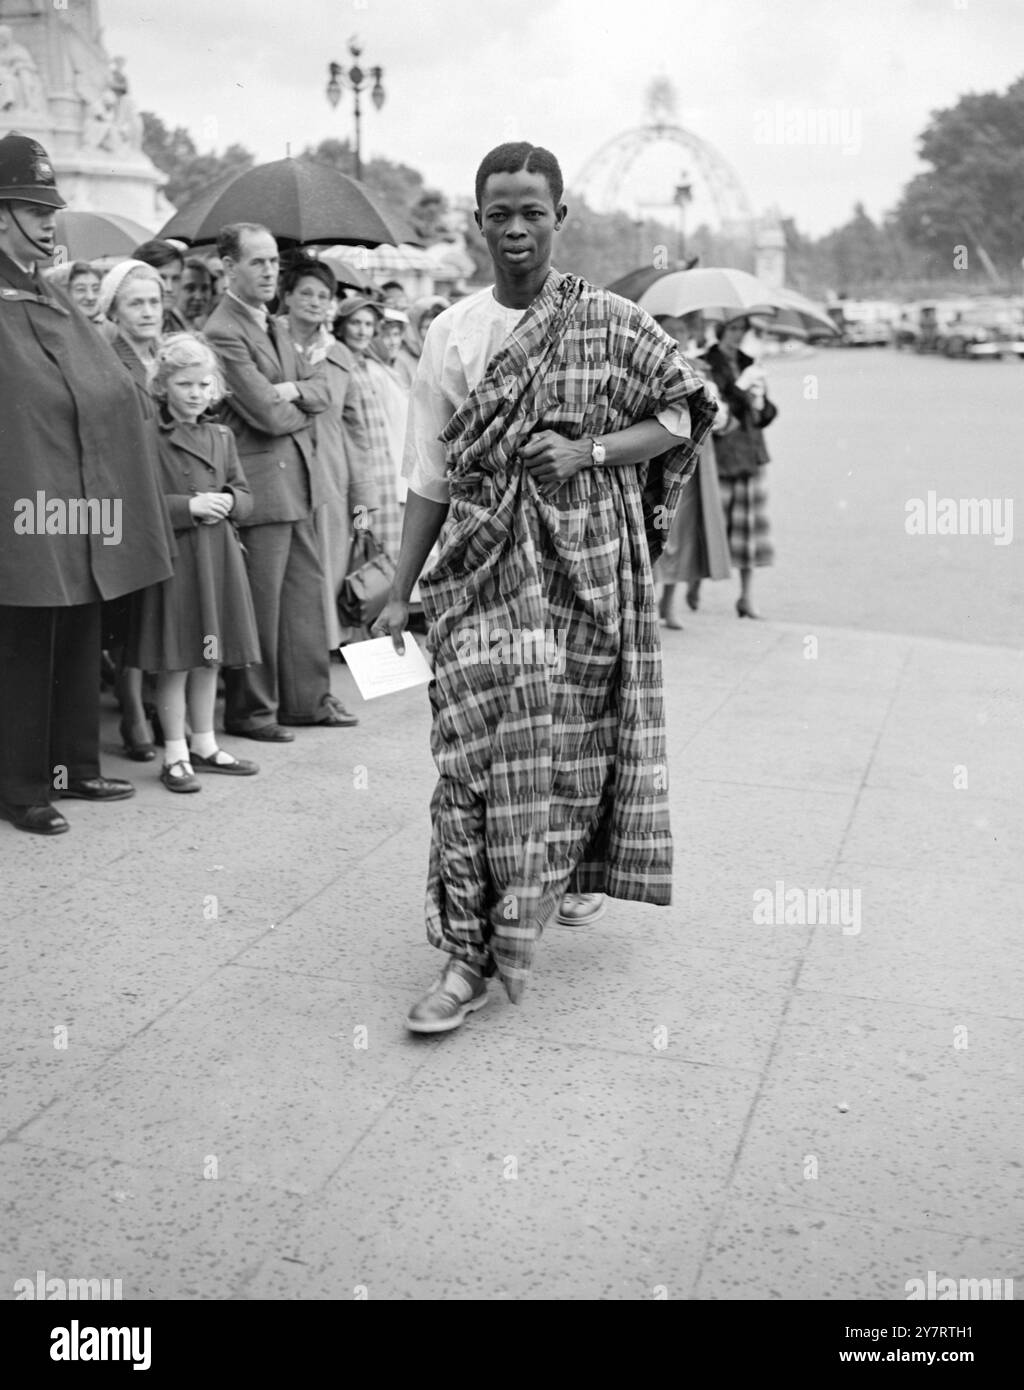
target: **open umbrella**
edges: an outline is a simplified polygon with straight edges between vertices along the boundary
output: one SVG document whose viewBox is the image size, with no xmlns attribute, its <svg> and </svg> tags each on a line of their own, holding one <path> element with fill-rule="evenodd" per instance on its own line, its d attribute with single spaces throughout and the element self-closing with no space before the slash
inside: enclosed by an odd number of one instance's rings
<svg viewBox="0 0 1024 1390">
<path fill-rule="evenodd" d="M 784 288 L 777 288 L 770 291 L 777 311 L 763 326 L 773 334 L 807 339 L 837 337 L 841 336 L 840 331 L 823 307 L 795 291 Z"/>
<path fill-rule="evenodd" d="M 611 292 L 638 303 L 639 297 L 656 281 L 671 273 L 692 269 L 696 264 L 699 257 L 694 257 L 685 262 L 677 262 L 672 266 L 664 268 L 655 268 L 651 266 L 644 266 L 629 273 L 605 287 Z"/>
<path fill-rule="evenodd" d="M 129 256 L 135 247 L 150 239 L 152 232 L 130 219 L 111 213 L 61 209 L 56 216 L 56 244 L 67 248 L 67 260 L 95 260 L 104 257 Z"/>
<path fill-rule="evenodd" d="M 376 287 L 369 269 L 362 269 L 356 262 L 352 254 L 346 255 L 343 249 L 336 247 L 327 247 L 320 251 L 318 256 L 333 272 L 339 285 L 347 286 L 366 292 L 373 292 Z"/>
<path fill-rule="evenodd" d="M 158 235 L 164 238 L 179 238 L 194 245 L 215 242 L 222 227 L 235 222 L 254 222 L 267 226 L 278 240 L 298 244 L 396 245 L 401 238 L 401 230 L 364 185 L 338 171 L 334 166 L 306 158 L 286 158 L 225 176 L 195 196 L 166 223 Z"/>
<path fill-rule="evenodd" d="M 679 318 L 701 310 L 708 319 L 726 319 L 748 314 L 772 315 L 775 310 L 770 287 L 746 272 L 728 268 L 701 268 L 690 270 L 664 273 L 639 295 L 635 302 L 653 316 L 661 315 Z"/>
</svg>

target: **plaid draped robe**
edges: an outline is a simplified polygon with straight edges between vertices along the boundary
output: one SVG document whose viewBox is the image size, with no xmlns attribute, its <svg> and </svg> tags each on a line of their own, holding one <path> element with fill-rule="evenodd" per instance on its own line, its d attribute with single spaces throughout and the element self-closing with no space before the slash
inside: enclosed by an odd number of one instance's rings
<svg viewBox="0 0 1024 1390">
<path fill-rule="evenodd" d="M 636 305 L 553 270 L 538 295 L 443 433 L 451 500 L 437 564 L 420 581 L 434 663 L 432 749 L 440 776 L 432 801 L 433 830 L 427 892 L 427 933 L 431 943 L 500 977 L 511 1000 L 521 997 L 541 930 L 569 889 L 665 905 L 671 901 L 671 851 L 660 644 L 651 569 L 716 408 L 670 338 Z M 648 464 L 583 468 L 549 499 L 541 497 L 517 450 L 537 431 L 549 428 L 571 439 L 614 433 L 681 402 L 690 408 L 692 438 Z"/>
</svg>

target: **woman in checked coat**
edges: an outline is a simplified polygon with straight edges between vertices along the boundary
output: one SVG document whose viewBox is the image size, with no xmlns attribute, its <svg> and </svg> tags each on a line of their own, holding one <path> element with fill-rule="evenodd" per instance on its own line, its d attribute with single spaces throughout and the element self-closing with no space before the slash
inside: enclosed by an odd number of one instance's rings
<svg viewBox="0 0 1024 1390">
<path fill-rule="evenodd" d="M 770 532 L 764 470 L 770 458 L 761 432 L 777 417 L 777 407 L 766 397 L 764 377 L 752 358 L 741 351 L 739 346 L 750 324 L 744 316 L 724 323 L 718 331 L 718 342 L 703 353 L 716 387 L 729 409 L 731 419 L 724 430 L 713 437 L 716 462 L 732 561 L 740 569 L 741 591 L 736 606 L 738 617 L 760 618 L 751 598 L 753 570 L 773 564 L 774 551 Z"/>
</svg>

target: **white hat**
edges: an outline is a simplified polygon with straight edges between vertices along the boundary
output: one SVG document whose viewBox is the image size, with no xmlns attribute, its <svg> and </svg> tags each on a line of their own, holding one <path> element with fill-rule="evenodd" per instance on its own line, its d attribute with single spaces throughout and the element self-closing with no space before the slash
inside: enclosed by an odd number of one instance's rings
<svg viewBox="0 0 1024 1390">
<path fill-rule="evenodd" d="M 105 274 L 101 283 L 97 311 L 105 317 L 109 317 L 109 312 L 124 281 L 134 271 L 143 270 L 163 288 L 163 283 L 157 269 L 142 261 L 133 259 L 126 259 L 116 265 Z"/>
</svg>

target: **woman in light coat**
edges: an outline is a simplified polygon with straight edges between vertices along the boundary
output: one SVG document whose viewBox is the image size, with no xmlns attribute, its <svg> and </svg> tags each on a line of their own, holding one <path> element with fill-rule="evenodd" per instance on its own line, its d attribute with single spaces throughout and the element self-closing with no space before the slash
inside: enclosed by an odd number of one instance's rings
<svg viewBox="0 0 1024 1390">
<path fill-rule="evenodd" d="M 277 322 L 281 330 L 288 333 L 298 353 L 311 367 L 323 361 L 331 402 L 327 409 L 313 417 L 316 454 L 325 484 L 326 501 L 317 517 L 325 574 L 324 598 L 330 647 L 337 648 L 347 635 L 338 618 L 336 597 L 348 571 L 354 525 L 366 525 L 380 504 L 368 434 L 356 390 L 352 386 L 352 357 L 329 331 L 337 306 L 335 276 L 324 262 L 301 258 L 289 267 L 282 279 L 282 306 L 286 312 Z"/>
</svg>

